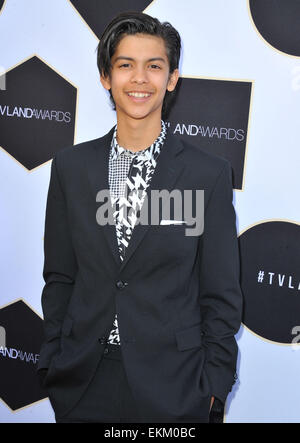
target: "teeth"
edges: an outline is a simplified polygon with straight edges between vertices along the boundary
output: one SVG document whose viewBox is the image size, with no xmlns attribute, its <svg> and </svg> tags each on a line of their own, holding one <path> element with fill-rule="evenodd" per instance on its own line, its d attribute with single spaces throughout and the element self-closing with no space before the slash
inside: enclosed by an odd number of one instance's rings
<svg viewBox="0 0 300 443">
<path fill-rule="evenodd" d="M 146 93 L 137 93 L 131 92 L 133 93 L 128 93 L 129 96 L 138 97 L 136 98 L 141 98 L 150 96 L 150 94 Z"/>
</svg>

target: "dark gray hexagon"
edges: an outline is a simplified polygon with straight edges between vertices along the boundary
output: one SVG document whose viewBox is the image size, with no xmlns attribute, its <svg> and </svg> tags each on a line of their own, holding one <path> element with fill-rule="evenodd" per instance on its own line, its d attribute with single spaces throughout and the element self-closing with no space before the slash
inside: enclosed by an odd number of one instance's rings
<svg viewBox="0 0 300 443">
<path fill-rule="evenodd" d="M 249 117 L 252 88 L 252 83 L 247 81 L 234 81 L 197 78 L 179 78 L 177 89 L 172 99 L 173 104 L 165 114 L 165 119 L 168 123 L 169 129 L 173 134 L 204 150 L 225 158 L 231 163 L 233 171 L 233 188 L 242 189 Z"/>
<path fill-rule="evenodd" d="M 36 371 L 41 346 L 43 339 L 43 331 L 42 320 L 23 300 L 19 300 L 0 309 L 0 326 L 6 331 L 6 344 L 0 343 L 0 397 L 13 411 L 47 397 L 46 391 L 41 388 Z"/>
<path fill-rule="evenodd" d="M 141 12 L 152 3 L 152 0 L 112 0 L 108 1 L 94 0 L 70 0 L 73 5 L 91 29 L 99 39 L 108 23 L 119 13 L 129 11 L 139 11 Z"/>
<path fill-rule="evenodd" d="M 0 146 L 4 149 L 26 168 L 30 170 L 51 159 L 57 151 L 66 146 L 73 145 L 74 141 L 77 89 L 36 56 L 34 56 L 6 73 L 5 88 L 0 95 Z"/>
</svg>

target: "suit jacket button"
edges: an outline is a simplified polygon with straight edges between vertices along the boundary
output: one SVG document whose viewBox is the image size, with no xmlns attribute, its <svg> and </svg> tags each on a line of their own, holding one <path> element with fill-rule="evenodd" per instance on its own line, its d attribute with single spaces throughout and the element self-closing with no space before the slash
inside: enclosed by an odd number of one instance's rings
<svg viewBox="0 0 300 443">
<path fill-rule="evenodd" d="M 127 282 L 119 281 L 116 283 L 117 288 L 120 289 L 124 289 L 128 284 Z"/>
</svg>

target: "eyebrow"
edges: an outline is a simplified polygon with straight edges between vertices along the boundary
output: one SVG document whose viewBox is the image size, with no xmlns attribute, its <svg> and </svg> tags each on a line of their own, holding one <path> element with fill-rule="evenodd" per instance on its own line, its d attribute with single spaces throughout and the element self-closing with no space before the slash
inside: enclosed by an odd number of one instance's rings
<svg viewBox="0 0 300 443">
<path fill-rule="evenodd" d="M 119 60 L 125 60 L 134 61 L 135 59 L 130 57 L 124 56 L 119 56 L 115 59 L 114 63 L 118 61 Z M 164 58 L 160 57 L 155 57 L 148 59 L 147 62 L 157 61 L 161 61 L 165 63 L 166 63 L 166 60 Z"/>
</svg>

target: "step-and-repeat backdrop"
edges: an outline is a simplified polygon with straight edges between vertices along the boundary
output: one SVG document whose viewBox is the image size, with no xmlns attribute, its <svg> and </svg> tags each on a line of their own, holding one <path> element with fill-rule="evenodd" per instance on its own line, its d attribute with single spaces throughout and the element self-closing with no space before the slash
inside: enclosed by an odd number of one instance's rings
<svg viewBox="0 0 300 443">
<path fill-rule="evenodd" d="M 45 207 L 53 155 L 64 147 L 104 135 L 116 122 L 115 112 L 111 108 L 107 93 L 100 84 L 96 61 L 96 49 L 103 29 L 113 16 L 124 10 L 144 11 L 162 21 L 170 21 L 180 33 L 183 41 L 183 51 L 180 63 L 180 86 L 175 106 L 168 117 L 169 131 L 204 149 L 229 160 L 233 170 L 234 199 L 241 256 L 241 284 L 244 296 L 243 322 L 237 336 L 239 349 L 238 380 L 226 402 L 224 422 L 300 422 L 299 394 L 300 348 L 300 219 L 299 196 L 300 137 L 299 130 L 300 100 L 300 2 L 296 0 L 112 0 L 1 0 L 0 8 L 0 295 L 0 422 L 54 422 L 54 415 L 46 393 L 40 388 L 35 374 L 42 337 L 42 315 L 41 304 Z"/>
</svg>

